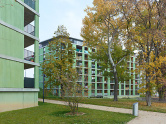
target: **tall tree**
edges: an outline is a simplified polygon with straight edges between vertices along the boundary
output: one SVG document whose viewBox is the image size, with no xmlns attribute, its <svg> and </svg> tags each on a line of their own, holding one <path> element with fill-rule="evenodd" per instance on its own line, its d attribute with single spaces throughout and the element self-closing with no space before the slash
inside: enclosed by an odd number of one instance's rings
<svg viewBox="0 0 166 124">
<path fill-rule="evenodd" d="M 159 59 L 160 54 L 159 56 L 160 47 L 164 45 L 166 41 L 165 38 L 166 20 L 165 16 L 166 8 L 166 1 L 164 0 L 128 0 L 130 1 L 123 2 L 122 7 L 121 5 L 123 11 L 123 15 L 127 21 L 127 27 L 126 32 L 128 40 L 127 44 L 133 45 L 134 46 L 138 49 L 142 56 L 141 57 L 140 67 L 142 70 L 142 74 L 145 74 L 145 89 L 143 86 L 141 91 L 147 92 L 146 93 L 146 101 L 148 106 L 151 106 L 151 98 L 155 84 L 155 77 L 154 75 L 156 74 L 154 69 L 151 65 L 155 64 L 155 60 Z"/>
<path fill-rule="evenodd" d="M 96 48 L 96 53 L 95 51 L 94 55 L 92 51 L 92 58 L 96 58 L 99 61 L 103 68 L 103 70 L 108 69 L 111 73 L 108 73 L 107 72 L 107 76 L 113 77 L 111 75 L 112 72 L 115 81 L 114 92 L 114 101 L 117 101 L 118 99 L 117 97 L 118 87 L 120 72 L 124 72 L 124 76 L 126 71 L 123 71 L 120 69 L 124 62 L 126 58 L 130 53 L 131 50 L 132 52 L 132 48 L 131 46 L 129 51 L 129 49 L 124 50 L 123 48 L 126 40 L 125 39 L 122 43 L 122 37 L 121 32 L 125 23 L 124 17 L 122 15 L 121 17 L 120 8 L 120 0 L 94 0 L 93 3 L 94 7 L 89 7 L 85 10 L 87 14 L 83 20 L 83 26 L 82 30 L 81 35 L 85 41 L 85 43 L 88 47 L 92 48 Z"/>
</svg>

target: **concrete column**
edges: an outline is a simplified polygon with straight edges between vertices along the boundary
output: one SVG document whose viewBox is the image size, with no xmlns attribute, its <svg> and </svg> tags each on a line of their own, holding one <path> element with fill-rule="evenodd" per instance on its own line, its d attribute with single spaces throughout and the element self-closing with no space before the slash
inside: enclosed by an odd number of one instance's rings
<svg viewBox="0 0 166 124">
<path fill-rule="evenodd" d="M 85 56 L 84 51 L 85 47 L 83 45 L 82 48 L 82 87 L 84 88 L 84 72 L 85 62 L 84 59 L 85 61 Z M 84 97 L 84 89 L 82 90 L 82 94 Z"/>
<path fill-rule="evenodd" d="M 91 82 L 92 78 L 91 76 L 91 72 L 92 68 L 91 70 L 92 65 L 90 57 L 88 55 L 88 97 L 92 96 L 91 95 Z M 88 51 L 91 52 L 91 50 L 92 49 L 88 48 Z"/>
<path fill-rule="evenodd" d="M 133 95 L 135 95 L 135 57 L 133 57 L 133 71 L 134 69 L 133 76 Z"/>
<path fill-rule="evenodd" d="M 119 96 L 121 96 L 121 80 L 119 83 Z"/>
<path fill-rule="evenodd" d="M 129 97 L 131 94 L 131 79 L 129 79 Z M 131 77 L 131 56 L 130 56 L 129 69 L 129 74 Z"/>
<path fill-rule="evenodd" d="M 34 70 L 34 74 L 35 82 L 34 80 L 35 84 L 35 88 L 39 88 L 39 67 L 37 66 L 35 66 Z M 34 46 L 35 57 L 34 55 L 35 58 L 35 63 L 39 63 L 39 41 L 35 41 Z M 36 14 L 35 16 L 35 35 L 38 39 L 39 37 L 39 18 Z"/>
<path fill-rule="evenodd" d="M 105 77 L 103 75 L 102 80 L 102 94 L 104 98 L 104 81 Z"/>
<path fill-rule="evenodd" d="M 95 96 L 97 96 L 97 62 L 95 62 Z"/>
</svg>

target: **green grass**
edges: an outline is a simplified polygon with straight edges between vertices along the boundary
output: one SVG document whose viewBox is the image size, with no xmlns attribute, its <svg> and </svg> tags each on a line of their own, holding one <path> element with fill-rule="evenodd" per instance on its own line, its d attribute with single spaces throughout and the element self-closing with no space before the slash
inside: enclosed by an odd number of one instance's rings
<svg viewBox="0 0 166 124">
<path fill-rule="evenodd" d="M 139 104 L 139 110 L 151 111 L 156 112 L 166 113 L 166 103 L 162 103 L 152 102 L 152 106 L 146 106 L 146 102 L 144 101 L 139 101 L 135 99 L 119 99 L 119 100 L 115 102 L 115 101 L 112 100 L 114 99 L 98 98 L 85 98 L 81 101 L 80 102 L 80 103 L 89 104 L 99 105 L 112 107 L 125 108 L 132 109 L 132 107 L 133 103 L 138 102 Z M 63 100 L 57 97 L 50 97 L 46 98 L 48 99 Z"/>
<path fill-rule="evenodd" d="M 79 116 L 68 116 L 64 114 L 69 112 L 69 109 L 65 106 L 61 105 L 58 105 L 47 103 L 42 104 L 44 103 L 39 102 L 39 106 L 37 107 L 30 108 L 19 110 L 12 111 L 0 113 L 0 124 L 50 124 L 75 124 L 100 124 L 121 124 L 126 123 L 134 118 L 135 117 L 129 114 L 116 113 L 104 111 L 95 110 L 82 108 L 79 108 L 79 111 L 85 113 L 85 115 Z"/>
</svg>

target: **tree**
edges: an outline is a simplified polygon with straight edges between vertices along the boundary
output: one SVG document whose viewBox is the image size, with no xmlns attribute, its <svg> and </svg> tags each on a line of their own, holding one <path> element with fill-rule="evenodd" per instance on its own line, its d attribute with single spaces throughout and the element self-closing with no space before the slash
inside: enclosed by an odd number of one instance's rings
<svg viewBox="0 0 166 124">
<path fill-rule="evenodd" d="M 67 101 L 72 113 L 75 114 L 78 103 L 79 98 L 78 98 L 81 88 L 81 86 L 76 83 L 77 79 L 78 79 L 78 75 L 76 71 L 76 68 L 73 67 L 75 55 L 75 50 L 72 46 L 71 42 L 69 39 L 69 34 L 67 33 L 67 29 L 63 26 L 58 26 L 58 28 L 56 32 L 55 33 L 56 36 L 53 41 L 49 42 L 48 49 L 49 47 L 49 53 L 46 54 L 46 58 L 42 65 L 43 70 L 42 68 L 43 74 L 45 74 L 47 78 L 47 79 L 45 82 L 45 88 L 50 87 L 51 91 L 55 86 L 61 85 L 61 96 Z"/>
<path fill-rule="evenodd" d="M 124 18 L 121 16 L 120 9 L 120 0 L 110 0 L 112 1 L 106 0 L 94 0 L 93 3 L 94 7 L 89 7 L 85 10 L 87 14 L 83 20 L 83 26 L 82 30 L 81 35 L 85 41 L 85 44 L 92 49 L 96 47 L 96 51 L 94 54 L 93 51 L 91 57 L 96 59 L 96 60 L 100 61 L 100 65 L 102 65 L 102 69 L 105 70 L 109 69 L 110 73 L 109 74 L 106 70 L 104 75 L 110 76 L 112 79 L 112 73 L 115 80 L 114 93 L 114 101 L 118 101 L 117 94 L 118 84 L 121 77 L 125 76 L 127 72 L 126 68 L 122 69 L 122 66 L 126 65 L 124 63 L 127 58 L 125 58 L 131 54 L 132 48 L 128 49 L 129 47 L 124 50 L 123 48 L 126 40 L 125 37 L 123 37 L 121 33 L 123 28 L 124 28 L 125 22 Z M 123 43 L 122 41 L 122 36 L 124 39 Z"/>
<path fill-rule="evenodd" d="M 166 6 L 166 1 L 164 0 L 138 0 L 140 1 L 134 0 L 130 0 L 123 3 L 121 7 L 123 11 L 123 15 L 127 21 L 127 27 L 126 32 L 128 40 L 127 44 L 134 46 L 140 51 L 141 57 L 140 67 L 142 74 L 145 74 L 145 87 L 142 87 L 141 92 L 146 92 L 146 101 L 148 106 L 151 106 L 151 96 L 156 85 L 155 83 L 157 74 L 154 68 L 155 63 L 159 60 L 160 56 L 159 52 L 161 47 L 165 44 L 165 30 L 166 26 L 165 22 L 166 22 L 165 18 Z M 166 60 L 160 59 L 163 61 L 158 63 L 162 63 Z"/>
</svg>

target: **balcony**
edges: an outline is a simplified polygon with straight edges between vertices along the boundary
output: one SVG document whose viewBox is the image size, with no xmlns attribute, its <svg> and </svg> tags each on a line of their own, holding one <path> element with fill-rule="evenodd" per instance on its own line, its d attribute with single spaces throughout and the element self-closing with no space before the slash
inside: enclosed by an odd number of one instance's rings
<svg viewBox="0 0 166 124">
<path fill-rule="evenodd" d="M 88 74 L 88 71 L 85 71 L 84 74 Z"/>
<path fill-rule="evenodd" d="M 34 52 L 24 49 L 24 60 L 28 61 L 33 62 L 35 61 Z M 25 63 L 24 64 L 24 69 L 27 69 L 35 67 L 34 66 L 34 65 L 29 64 Z"/>
<path fill-rule="evenodd" d="M 95 65 L 92 64 L 92 68 L 95 68 Z"/>
<path fill-rule="evenodd" d="M 77 56 L 76 59 L 78 60 L 82 60 L 82 56 Z"/>
<path fill-rule="evenodd" d="M 34 26 L 30 24 L 29 24 L 24 27 L 24 31 L 29 34 L 35 36 L 35 26 Z M 24 48 L 25 48 L 33 44 L 34 44 L 34 42 L 35 40 L 25 35 L 24 36 Z"/>
<path fill-rule="evenodd" d="M 98 72 L 97 74 L 98 76 L 102 76 L 103 74 L 103 72 Z"/>
<path fill-rule="evenodd" d="M 34 78 L 30 78 L 24 77 L 24 88 L 34 88 Z"/>
<path fill-rule="evenodd" d="M 95 79 L 92 79 L 91 82 L 95 82 Z"/>
<path fill-rule="evenodd" d="M 35 10 L 35 0 L 24 0 L 24 3 L 28 5 L 30 7 Z"/>
<path fill-rule="evenodd" d="M 30 24 L 29 24 L 24 27 L 24 31 L 34 36 L 35 36 L 35 26 L 34 26 Z"/>
<path fill-rule="evenodd" d="M 81 62 L 77 62 L 77 66 L 81 67 L 82 65 L 82 63 Z"/>
<path fill-rule="evenodd" d="M 86 54 L 88 54 L 88 51 L 86 50 L 83 52 Z"/>
<path fill-rule="evenodd" d="M 29 61 L 34 62 L 34 52 L 24 49 L 24 60 L 25 60 Z"/>
<path fill-rule="evenodd" d="M 97 89 L 102 89 L 102 84 L 97 84 Z"/>
<path fill-rule="evenodd" d="M 35 0 L 24 0 L 24 3 L 31 8 L 29 9 L 27 7 L 24 7 L 24 26 L 28 25 L 29 24 L 34 21 L 35 13 L 32 11 L 35 10 Z M 32 10 L 29 10 L 31 9 L 32 7 Z"/>
<path fill-rule="evenodd" d="M 83 42 L 82 41 L 74 40 L 71 42 L 77 45 L 82 46 L 83 44 Z"/>
<path fill-rule="evenodd" d="M 97 68 L 99 69 L 103 68 L 102 67 L 98 65 Z"/>
<path fill-rule="evenodd" d="M 78 52 L 82 53 L 82 49 L 76 49 L 76 52 Z"/>
<path fill-rule="evenodd" d="M 95 75 L 95 71 L 92 71 L 91 74 L 94 75 Z"/>
</svg>

